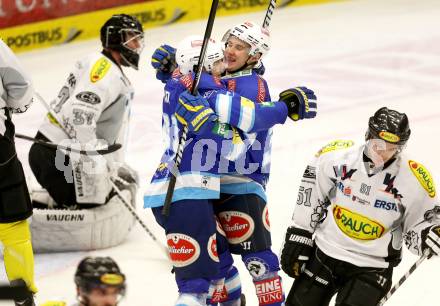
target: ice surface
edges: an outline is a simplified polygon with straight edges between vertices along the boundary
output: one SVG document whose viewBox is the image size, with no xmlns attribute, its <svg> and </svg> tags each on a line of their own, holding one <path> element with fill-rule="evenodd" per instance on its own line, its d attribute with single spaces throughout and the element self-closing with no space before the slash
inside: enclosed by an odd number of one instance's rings
<svg viewBox="0 0 440 306">
<path fill-rule="evenodd" d="M 323 5 L 289 8 L 276 10 L 271 24 L 272 50 L 264 61 L 266 68 L 266 77 L 274 98 L 283 89 L 304 84 L 316 91 L 319 102 L 319 114 L 315 120 L 294 123 L 290 122 L 276 128 L 273 143 L 272 173 L 268 188 L 268 195 L 273 237 L 273 250 L 278 253 L 295 203 L 297 186 L 305 164 L 315 151 L 328 141 L 336 139 L 354 139 L 362 142 L 368 118 L 375 110 L 384 105 L 406 112 L 410 118 L 412 133 L 407 149 L 415 160 L 425 164 L 439 183 L 440 164 L 439 155 L 440 115 L 440 17 L 440 2 L 436 0 L 358 0 Z M 139 306 L 172 306 L 177 295 L 171 268 L 162 252 L 140 227 L 136 226 L 125 243 L 112 249 L 83 253 L 44 254 L 36 256 L 36 280 L 40 291 L 37 297 L 40 303 L 53 297 L 74 298 L 73 272 L 78 261 L 87 254 L 112 256 L 120 265 L 128 280 L 128 294 L 122 305 Z M 174 45 L 185 35 L 204 33 L 205 21 L 174 25 L 146 31 L 146 48 L 142 57 L 140 70 L 127 72 L 135 87 L 136 94 L 133 106 L 128 162 L 141 174 L 143 187 L 147 184 L 160 159 L 161 137 L 161 112 L 162 84 L 155 80 L 149 59 L 155 47 L 163 43 Z M 75 60 L 99 48 L 98 39 L 21 54 L 20 58 L 33 77 L 36 90 L 48 100 L 56 96 Z M 437 282 L 440 271 L 438 258 L 424 263 L 396 293 L 386 305 L 439 305 L 437 287 Z M 17 132 L 34 136 L 45 112 L 43 106 L 36 102 L 26 114 L 13 117 Z M 214 36 L 220 39 L 228 27 L 245 20 L 263 21 L 264 12 L 244 15 L 218 18 L 214 26 Z M 249 305 L 257 305 L 253 285 L 238 256 L 236 259 Z M 162 231 L 155 223 L 150 212 L 138 208 L 139 212 L 150 228 L 159 238 L 164 239 Z M 403 263 L 394 271 L 396 281 L 417 258 L 405 250 Z M 18 153 L 28 173 L 27 154 L 30 144 L 17 139 Z M 287 291 L 293 282 L 282 273 L 284 287 Z M 2 266 L 1 278 L 6 279 Z"/>
</svg>

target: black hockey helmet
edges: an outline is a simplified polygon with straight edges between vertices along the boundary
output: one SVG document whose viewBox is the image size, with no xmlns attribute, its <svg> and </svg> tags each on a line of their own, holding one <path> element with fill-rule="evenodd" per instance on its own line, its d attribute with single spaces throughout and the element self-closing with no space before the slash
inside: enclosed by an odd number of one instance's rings
<svg viewBox="0 0 440 306">
<path fill-rule="evenodd" d="M 121 65 L 134 67 L 134 69 L 138 69 L 139 58 L 144 46 L 143 41 L 143 27 L 136 17 L 124 14 L 117 14 L 108 19 L 101 28 L 100 33 L 102 47 L 117 51 L 120 53 L 123 60 Z M 139 47 L 133 48 L 128 46 L 129 42 L 133 40 L 139 40 Z"/>
<path fill-rule="evenodd" d="M 101 287 L 117 287 L 120 291 L 120 295 L 124 296 L 126 287 L 125 276 L 121 271 L 116 262 L 111 257 L 86 257 L 78 265 L 74 278 L 75 283 L 79 288 L 85 292 L 89 292 L 94 288 Z"/>
<path fill-rule="evenodd" d="M 366 134 L 366 140 L 372 139 L 381 139 L 389 143 L 400 145 L 405 145 L 410 136 L 411 132 L 409 125 L 409 121 L 407 115 L 394 110 L 388 109 L 387 107 L 383 107 L 377 110 L 373 116 L 369 118 L 369 125 L 368 130 Z"/>
</svg>

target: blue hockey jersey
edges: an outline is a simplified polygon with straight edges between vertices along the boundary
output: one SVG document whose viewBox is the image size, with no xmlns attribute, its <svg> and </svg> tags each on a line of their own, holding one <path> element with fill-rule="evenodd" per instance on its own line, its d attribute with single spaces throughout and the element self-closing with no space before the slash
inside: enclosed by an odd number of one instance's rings
<svg viewBox="0 0 440 306">
<path fill-rule="evenodd" d="M 271 102 L 255 103 L 254 101 L 270 101 L 267 86 L 264 80 L 252 73 L 230 76 L 226 80 L 221 80 L 203 72 L 198 89 L 199 93 L 207 98 L 211 106 L 219 116 L 219 122 L 211 129 L 206 130 L 201 133 L 189 133 L 182 156 L 173 197 L 173 202 L 185 199 L 201 199 L 218 198 L 220 192 L 239 193 L 256 193 L 264 198 L 264 185 L 268 174 L 262 172 L 268 167 L 268 163 L 264 161 L 265 150 L 254 150 L 255 147 L 265 148 L 270 135 L 267 130 L 277 123 L 284 123 L 287 117 L 287 106 L 282 102 Z M 167 82 L 163 102 L 163 113 L 162 124 L 167 144 L 159 166 L 154 175 L 151 183 L 144 196 L 144 207 L 154 207 L 163 205 L 164 200 L 175 155 L 182 132 L 182 127 L 175 117 L 174 113 L 180 94 L 192 86 L 192 75 L 174 77 Z M 247 97 L 243 97 L 227 90 L 238 83 L 242 88 Z M 243 81 L 256 85 L 256 87 L 242 84 Z M 251 92 L 258 87 L 260 91 Z"/>
</svg>

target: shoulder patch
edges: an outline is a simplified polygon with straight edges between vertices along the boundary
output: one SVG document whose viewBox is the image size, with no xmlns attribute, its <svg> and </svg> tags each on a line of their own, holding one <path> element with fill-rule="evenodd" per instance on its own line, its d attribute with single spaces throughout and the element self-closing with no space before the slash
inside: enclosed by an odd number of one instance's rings
<svg viewBox="0 0 440 306">
<path fill-rule="evenodd" d="M 320 149 L 315 155 L 315 157 L 318 157 L 326 153 L 333 151 L 339 150 L 346 149 L 353 146 L 354 145 L 354 141 L 348 140 L 336 140 L 327 144 Z"/>
<path fill-rule="evenodd" d="M 414 175 L 422 186 L 428 193 L 428 194 L 431 198 L 435 197 L 436 194 L 435 185 L 432 177 L 428 170 L 421 164 L 412 160 L 409 160 L 408 163 L 409 167 Z"/>
<path fill-rule="evenodd" d="M 90 73 L 90 82 L 95 83 L 102 79 L 107 73 L 111 66 L 112 65 L 110 61 L 104 57 L 101 57 L 93 66 Z"/>
</svg>

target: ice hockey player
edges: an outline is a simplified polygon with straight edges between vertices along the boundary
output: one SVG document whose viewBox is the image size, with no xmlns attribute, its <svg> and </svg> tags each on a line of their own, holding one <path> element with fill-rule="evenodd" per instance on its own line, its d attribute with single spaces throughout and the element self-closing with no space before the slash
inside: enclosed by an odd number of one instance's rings
<svg viewBox="0 0 440 306">
<path fill-rule="evenodd" d="M 383 106 L 369 120 L 364 144 L 355 146 L 353 141 L 335 141 L 323 147 L 307 167 L 303 175 L 291 225 L 287 230 L 281 256 L 282 270 L 295 279 L 285 305 L 309 306 L 328 305 L 333 295 L 337 294 L 336 305 L 365 306 L 375 306 L 388 291 L 392 284 L 393 269 L 401 260 L 403 240 L 411 252 L 421 256 L 425 251 L 436 255 L 440 254 L 440 208 L 433 179 L 427 169 L 420 163 L 406 156 L 403 152 L 411 133 L 407 115 Z"/>
<path fill-rule="evenodd" d="M 18 285 L 25 283 L 30 292 L 16 300 L 16 305 L 34 305 L 33 296 L 37 291 L 34 281 L 34 261 L 29 224 L 27 220 L 32 214 L 32 206 L 22 166 L 18 159 L 15 147 L 15 128 L 11 118 L 13 114 L 24 113 L 31 105 L 34 92 L 30 78 L 23 69 L 17 58 L 9 47 L 0 38 L 0 240 L 3 245 L 3 254 L 6 273 L 11 284 Z"/>
<path fill-rule="evenodd" d="M 74 277 L 74 281 L 76 285 L 76 296 L 78 303 L 71 306 L 116 306 L 124 298 L 126 290 L 126 277 L 121 271 L 117 263 L 111 257 L 86 257 L 79 263 Z M 63 301 L 48 301 L 40 306 L 67 306 L 67 303 Z"/>
<path fill-rule="evenodd" d="M 29 151 L 29 163 L 37 180 L 55 202 L 54 206 L 43 206 L 44 210 L 36 210 L 31 227 L 35 251 L 56 251 L 100 249 L 118 244 L 125 238 L 134 222 L 133 217 L 112 189 L 111 178 L 121 177 L 126 183 L 118 184 L 126 200 L 134 202 L 136 190 L 136 173 L 124 163 L 124 149 L 105 155 L 83 155 L 79 158 L 73 158 L 73 154 L 67 155 L 61 151 L 34 144 Z M 100 35 L 103 48 L 102 52 L 95 52 L 78 61 L 58 95 L 51 104 L 51 109 L 37 134 L 36 138 L 58 144 L 74 143 L 89 149 L 99 147 L 101 142 L 108 144 L 119 143 L 125 146 L 130 107 L 134 94 L 132 86 L 123 71 L 122 67 L 138 68 L 139 57 L 144 46 L 142 26 L 135 17 L 123 14 L 111 16 L 101 28 Z"/>
<path fill-rule="evenodd" d="M 277 256 L 270 250 L 270 236 L 264 190 L 268 175 L 264 173 L 268 168 L 267 158 L 265 162 L 265 171 L 263 171 L 263 156 L 267 157 L 270 152 L 270 138 L 271 132 L 263 129 L 256 133 L 250 129 L 258 120 L 253 120 L 259 104 L 247 104 L 249 108 L 243 106 L 247 103 L 239 101 L 239 108 L 234 110 L 237 105 L 232 95 L 215 101 L 220 102 L 217 106 L 210 105 L 216 110 L 221 122 L 230 123 L 248 132 L 253 132 L 245 135 L 245 142 L 253 144 L 256 139 L 262 147 L 260 152 L 246 152 L 246 168 L 251 161 L 259 163 L 259 168 L 244 175 L 221 175 L 222 183 L 220 187 L 222 194 L 222 198 L 219 202 L 218 209 L 214 208 L 226 231 L 231 249 L 235 253 L 242 254 L 243 260 L 250 271 L 255 283 L 260 304 L 273 305 L 281 305 L 283 298 L 281 283 L 277 273 L 279 269 Z M 230 73 L 222 78 L 222 83 L 226 84 L 227 88 L 245 97 L 258 102 L 270 101 L 267 84 L 256 72 L 251 70 L 263 54 L 269 50 L 268 33 L 253 23 L 247 22 L 235 27 L 225 35 L 227 70 Z M 281 98 L 296 102 L 288 105 L 287 110 L 292 119 L 296 120 L 308 118 L 313 118 L 316 114 L 316 104 L 313 92 L 305 88 L 297 88 L 284 91 Z M 164 76 L 160 72 L 168 73 L 173 56 L 173 49 L 166 45 L 160 47 L 153 56 L 153 67 L 158 68 L 157 77 Z M 242 222 L 250 219 L 253 226 L 242 236 L 238 237 L 232 225 L 238 221 Z M 277 292 L 267 292 L 259 290 L 267 285 L 274 287 Z M 261 103 L 268 108 L 275 108 L 275 103 Z M 197 99 L 190 102 L 196 104 Z"/>
</svg>

